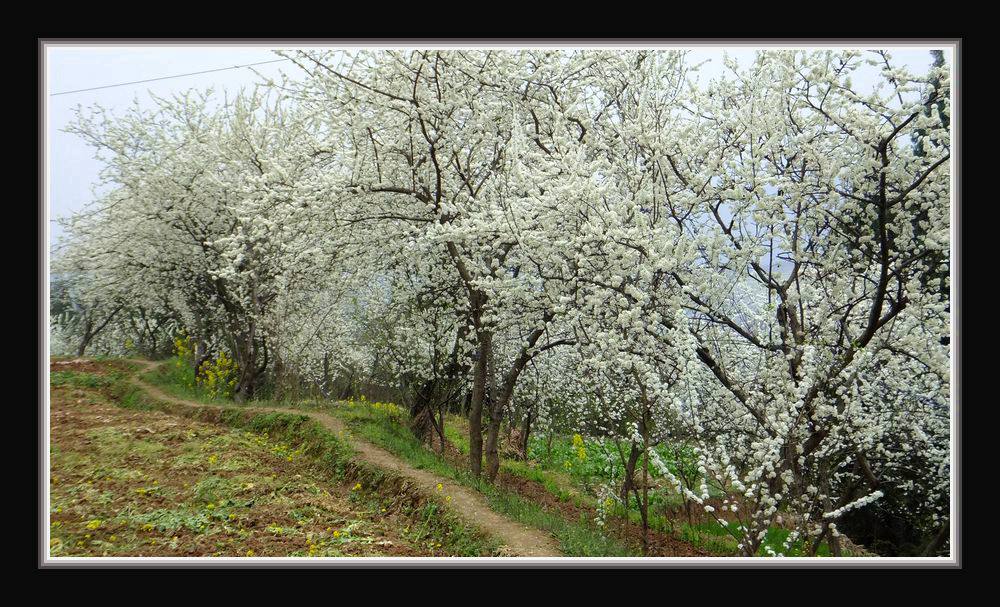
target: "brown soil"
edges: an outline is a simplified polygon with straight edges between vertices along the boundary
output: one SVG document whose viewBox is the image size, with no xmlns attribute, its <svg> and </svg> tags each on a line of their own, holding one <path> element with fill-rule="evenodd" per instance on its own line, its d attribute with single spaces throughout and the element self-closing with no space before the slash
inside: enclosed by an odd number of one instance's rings
<svg viewBox="0 0 1000 607">
<path fill-rule="evenodd" d="M 50 516 L 53 555 L 66 556 L 283 556 L 307 553 L 309 537 L 320 550 L 316 555 L 361 556 L 435 556 L 432 548 L 414 545 L 398 531 L 410 523 L 402 516 L 391 513 L 380 517 L 351 502 L 351 488 L 325 482 L 322 475 L 306 459 L 291 462 L 227 428 L 154 411 L 122 410 L 96 391 L 61 387 L 51 389 L 51 434 L 54 457 L 51 484 L 53 511 Z M 220 513 L 220 517 L 202 517 L 206 528 L 197 531 L 185 526 L 167 531 L 130 519 L 131 515 L 160 511 L 194 516 Z M 209 478 L 237 485 L 238 505 L 220 502 L 218 511 L 208 509 L 206 504 L 191 501 L 195 486 Z M 216 461 L 208 462 L 209 453 L 199 453 L 193 462 L 190 457 L 193 437 L 202 444 L 225 440 L 234 446 Z M 91 363 L 73 363 L 73 371 L 101 371 Z M 238 488 L 250 473 L 255 483 Z M 305 515 L 295 517 L 289 503 Z M 340 542 L 332 535 L 333 529 L 342 534 Z"/>
<path fill-rule="evenodd" d="M 110 360 L 99 362 L 93 360 L 78 358 L 72 359 L 52 359 L 50 362 L 50 372 L 67 371 L 101 374 L 110 366 L 118 370 L 127 371 L 132 369 L 133 361 L 123 360 Z"/>
<path fill-rule="evenodd" d="M 335 417 L 319 412 L 296 410 L 296 413 L 308 416 L 347 441 L 363 461 L 379 468 L 391 471 L 407 479 L 428 495 L 441 494 L 452 497 L 447 505 L 458 515 L 471 525 L 500 539 L 506 546 L 505 552 L 513 556 L 537 557 L 560 556 L 556 542 L 549 534 L 506 518 L 491 509 L 484 496 L 451 480 L 412 466 L 390 453 L 349 433 L 344 423 Z M 191 406 L 210 408 L 214 406 L 176 398 L 161 389 L 134 376 L 129 380 L 159 400 Z M 159 363 L 140 360 L 130 360 L 142 366 L 142 372 L 154 369 Z M 267 412 L 289 412 L 286 408 L 252 407 L 248 410 Z"/>
</svg>

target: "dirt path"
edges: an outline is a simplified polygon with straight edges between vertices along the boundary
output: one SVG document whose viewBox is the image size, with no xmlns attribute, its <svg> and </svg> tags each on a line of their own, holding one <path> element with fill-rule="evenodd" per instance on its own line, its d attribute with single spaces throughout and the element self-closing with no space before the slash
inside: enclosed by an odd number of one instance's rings
<svg viewBox="0 0 1000 607">
<path fill-rule="evenodd" d="M 420 489 L 432 495 L 438 492 L 437 485 L 442 484 L 444 494 L 452 496 L 448 506 L 457 514 L 471 524 L 503 541 L 511 554 L 515 556 L 536 557 L 561 556 L 554 539 L 547 533 L 508 519 L 492 510 L 483 495 L 452 480 L 414 467 L 387 451 L 354 436 L 342 421 L 330 415 L 319 412 L 284 408 L 260 407 L 250 407 L 251 410 L 266 412 L 293 412 L 310 417 L 346 440 L 357 453 L 361 460 L 380 468 L 393 471 L 415 483 Z M 131 382 L 159 400 L 199 407 L 210 407 L 214 406 L 178 398 L 167 393 L 158 387 L 141 380 L 137 373 L 130 378 Z M 149 371 L 162 364 L 138 359 L 128 361 L 144 366 L 140 372 Z"/>
</svg>

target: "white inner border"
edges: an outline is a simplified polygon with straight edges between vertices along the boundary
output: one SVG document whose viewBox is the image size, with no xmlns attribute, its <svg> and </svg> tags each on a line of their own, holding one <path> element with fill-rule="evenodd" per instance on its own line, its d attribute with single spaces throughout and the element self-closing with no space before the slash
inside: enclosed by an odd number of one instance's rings
<svg viewBox="0 0 1000 607">
<path fill-rule="evenodd" d="M 950 424 L 950 557 L 846 557 L 823 559 L 812 557 L 520 557 L 145 557 L 52 557 L 49 552 L 51 527 L 45 525 L 43 566 L 58 563 L 75 564 L 147 564 L 152 565 L 198 563 L 225 565 L 240 564 L 268 565 L 281 564 L 352 567 L 381 564 L 432 564 L 436 565 L 481 563 L 501 565 L 587 563 L 603 564 L 616 563 L 663 565 L 736 563 L 763 566 L 779 566 L 783 563 L 798 565 L 853 566 L 860 564 L 957 564 L 955 475 L 956 471 L 955 429 L 956 425 L 955 388 L 957 343 L 955 339 L 955 319 L 957 299 L 955 247 L 956 213 L 955 154 L 950 157 L 950 285 L 951 289 Z M 727 49 L 756 50 L 863 49 L 873 46 L 890 51 L 898 49 L 923 50 L 943 49 L 952 70 L 951 107 L 956 105 L 955 43 L 928 44 L 924 42 L 881 44 L 876 40 L 860 40 L 849 44 L 829 42 L 789 43 L 734 42 L 726 44 L 689 42 L 681 43 L 658 43 L 653 41 L 601 44 L 567 40 L 562 43 L 533 42 L 529 39 L 522 42 L 495 42 L 478 44 L 461 42 L 407 43 L 359 43 L 351 41 L 341 46 L 331 42 L 284 45 L 279 42 L 162 43 L 120 43 L 96 42 L 92 44 L 44 42 L 44 109 L 45 203 L 44 240 L 46 252 L 44 265 L 47 279 L 45 283 L 44 380 L 50 386 L 49 364 L 50 352 L 49 280 L 50 268 L 49 222 L 51 174 L 49 97 L 51 84 L 48 70 L 49 49 L 86 50 L 97 48 L 189 48 L 209 50 L 224 47 L 254 47 L 278 50 L 323 49 L 348 51 L 375 48 L 391 50 L 456 50 L 528 48 L 605 50 L 646 48 L 660 50 Z M 50 517 L 50 390 L 44 390 L 46 463 L 42 479 L 45 484 L 44 517 Z M 962 116 L 951 114 L 951 143 L 954 148 L 956 127 Z"/>
</svg>

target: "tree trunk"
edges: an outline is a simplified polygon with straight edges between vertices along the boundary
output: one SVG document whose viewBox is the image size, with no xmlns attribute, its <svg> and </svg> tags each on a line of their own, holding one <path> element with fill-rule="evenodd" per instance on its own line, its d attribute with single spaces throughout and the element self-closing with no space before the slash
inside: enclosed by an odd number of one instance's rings
<svg viewBox="0 0 1000 607">
<path fill-rule="evenodd" d="M 500 429 L 502 421 L 504 402 L 499 399 L 492 402 L 485 449 L 487 466 L 487 479 L 492 483 L 495 479 L 499 470 L 499 451 L 498 446 Z"/>
<path fill-rule="evenodd" d="M 447 411 L 446 406 L 443 402 L 439 409 L 439 425 L 440 453 L 442 457 L 445 455 L 446 446 L 445 445 L 445 420 Z"/>
<path fill-rule="evenodd" d="M 465 388 L 465 395 L 463 399 L 460 412 L 463 416 L 468 417 L 471 411 L 472 395 L 472 391 Z"/>
<path fill-rule="evenodd" d="M 84 356 L 86 349 L 89 345 L 94 336 L 89 333 L 85 333 L 77 349 L 77 357 L 81 357 Z"/>
<path fill-rule="evenodd" d="M 239 376 L 234 392 L 234 399 L 241 403 L 251 400 L 256 394 L 258 380 L 268 366 L 268 350 L 265 342 L 262 347 L 263 359 L 261 366 L 256 366 L 256 358 L 257 350 L 256 345 L 251 338 L 245 342 L 243 347 L 238 349 L 239 356 L 237 360 Z"/>
<path fill-rule="evenodd" d="M 478 357 L 474 369 L 474 377 L 472 395 L 469 417 L 470 433 L 470 471 L 478 479 L 481 475 L 483 447 L 482 430 L 482 413 L 488 397 L 487 392 L 489 359 L 492 355 L 492 335 L 487 332 L 482 332 L 479 337 Z"/>
<path fill-rule="evenodd" d="M 441 375 L 427 380 L 418 388 L 411 406 L 411 428 L 416 436 L 422 441 L 432 440 L 431 431 L 437 432 L 439 436 L 441 445 L 441 453 L 444 454 L 444 423 L 445 409 L 451 400 L 451 394 L 457 379 L 467 373 L 468 366 L 459 356 L 462 340 L 468 331 L 461 329 L 450 354 L 450 362 Z M 435 406 L 439 410 L 440 422 L 435 422 Z"/>
<path fill-rule="evenodd" d="M 113 320 L 124 307 L 122 303 L 111 311 L 101 324 L 94 326 L 94 321 L 88 313 L 85 317 L 85 328 L 83 337 L 77 349 L 77 356 L 82 357 L 93 339 Z"/>
<path fill-rule="evenodd" d="M 502 385 L 496 398 L 492 399 L 492 404 L 487 446 L 488 477 L 491 483 L 495 480 L 499 467 L 498 438 L 503 417 L 508 405 L 512 400 L 515 386 L 520 374 L 531 359 L 529 348 L 533 346 L 542 334 L 542 330 L 535 330 L 527 340 L 528 344 L 521 352 L 504 375 Z"/>
<path fill-rule="evenodd" d="M 648 556 L 649 550 L 649 540 L 648 533 L 649 527 L 648 516 L 649 504 L 648 483 L 649 439 L 648 426 L 644 415 L 643 426 L 643 489 L 641 504 L 640 504 L 642 520 L 643 546 L 643 554 Z"/>
<path fill-rule="evenodd" d="M 234 391 L 234 399 L 236 402 L 243 403 L 251 400 L 254 396 L 256 388 L 256 380 L 252 370 L 240 371 L 240 376 Z"/>
<path fill-rule="evenodd" d="M 234 356 L 238 369 L 238 376 L 237 383 L 234 390 L 234 401 L 243 403 L 253 397 L 254 385 L 252 374 L 253 370 L 253 364 L 252 343 L 243 342 L 240 347 L 234 348 Z"/>
<path fill-rule="evenodd" d="M 842 557 L 841 545 L 839 537 L 831 534 L 830 541 L 831 552 L 834 557 Z"/>
<path fill-rule="evenodd" d="M 950 525 L 947 519 L 940 528 L 936 535 L 926 547 L 923 552 L 923 556 L 935 556 L 950 538 Z"/>
<path fill-rule="evenodd" d="M 197 374 L 201 366 L 206 360 L 208 355 L 207 352 L 207 348 L 204 340 L 199 338 L 195 340 L 195 344 L 193 360 L 193 367 L 196 374 Z"/>
<path fill-rule="evenodd" d="M 824 527 L 824 529 L 814 541 L 810 545 L 809 556 L 813 557 L 817 554 L 820 547 L 825 538 L 828 533 L 828 528 Z M 749 556 L 754 556 L 755 550 L 748 555 Z"/>
<path fill-rule="evenodd" d="M 435 380 L 426 380 L 417 390 L 410 408 L 410 428 L 413 433 L 422 443 L 432 438 L 432 433 L 435 428 L 433 407 L 436 384 Z"/>
<path fill-rule="evenodd" d="M 330 368 L 329 353 L 325 351 L 323 359 L 323 369 L 322 392 L 324 398 L 328 398 L 330 394 L 331 379 L 330 376 Z"/>
<path fill-rule="evenodd" d="M 529 441 L 529 435 L 531 430 L 532 416 L 532 408 L 529 406 L 522 425 L 522 432 L 520 450 L 522 459 L 526 461 L 528 459 Z"/>
<path fill-rule="evenodd" d="M 634 473 L 636 465 L 641 454 L 641 451 L 636 443 L 632 442 L 628 459 L 626 463 L 623 481 L 620 493 L 621 498 L 627 513 L 628 507 L 629 494 L 634 485 Z"/>
</svg>

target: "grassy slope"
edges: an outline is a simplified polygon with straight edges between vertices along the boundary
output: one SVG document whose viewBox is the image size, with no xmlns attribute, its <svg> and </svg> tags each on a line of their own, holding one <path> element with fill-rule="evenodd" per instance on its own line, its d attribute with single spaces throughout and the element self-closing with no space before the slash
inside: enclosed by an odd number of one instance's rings
<svg viewBox="0 0 1000 607">
<path fill-rule="evenodd" d="M 251 415 L 229 407 L 209 411 L 154 402 L 124 382 L 125 373 L 108 368 L 79 372 L 53 369 L 52 555 L 247 555 L 314 556 L 367 555 L 494 555 L 498 544 L 466 526 L 453 515 L 443 513 L 439 502 L 411 494 L 393 476 L 352 464 L 348 447 L 308 417 L 286 414 Z M 162 415 L 163 410 L 182 416 Z"/>
<path fill-rule="evenodd" d="M 639 554 L 637 548 L 628 546 L 614 538 L 607 537 L 592 520 L 568 520 L 560 513 L 550 511 L 516 493 L 476 480 L 466 469 L 456 467 L 420 443 L 405 426 L 400 412 L 361 403 L 339 405 L 335 403 L 322 401 L 300 401 L 295 403 L 281 402 L 267 402 L 267 406 L 320 410 L 339 416 L 360 436 L 396 455 L 416 467 L 428 470 L 477 490 L 485 495 L 492 509 L 522 523 L 550 532 L 559 541 L 561 551 L 568 556 L 635 556 Z M 144 375 L 145 379 L 180 397 L 211 402 L 189 379 L 185 368 L 168 363 L 155 372 Z"/>
<path fill-rule="evenodd" d="M 401 457 L 417 467 L 428 469 L 482 492 L 494 510 L 522 523 L 550 532 L 559 541 L 562 552 L 568 556 L 631 556 L 637 554 L 636 550 L 606 535 L 590 520 L 568 520 L 560 513 L 550 511 L 514 492 L 475 479 L 466 469 L 457 467 L 430 450 L 414 437 L 399 417 L 370 406 L 356 404 L 352 406 L 331 408 L 339 415 L 361 436 Z"/>
</svg>

